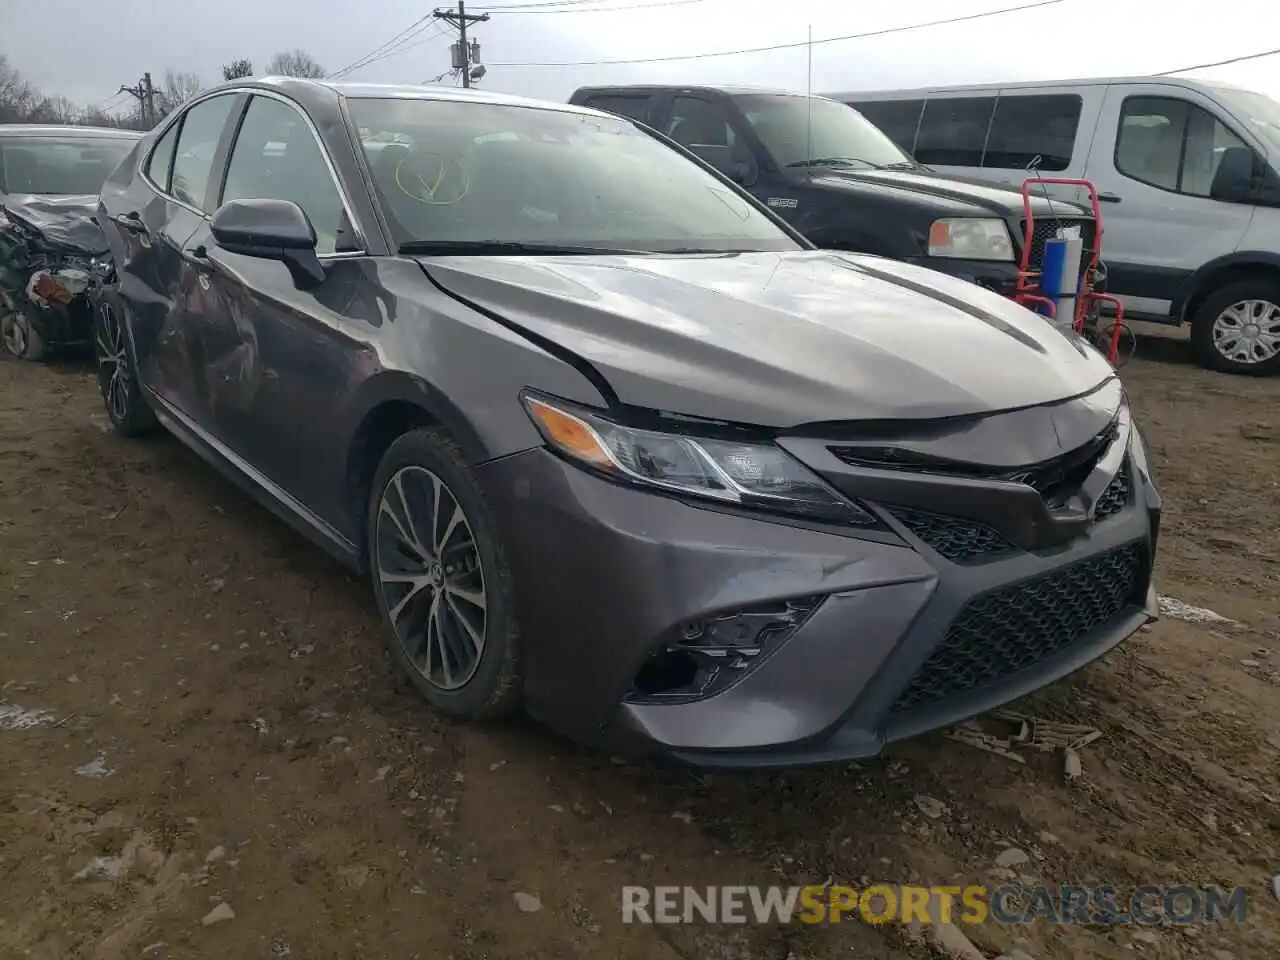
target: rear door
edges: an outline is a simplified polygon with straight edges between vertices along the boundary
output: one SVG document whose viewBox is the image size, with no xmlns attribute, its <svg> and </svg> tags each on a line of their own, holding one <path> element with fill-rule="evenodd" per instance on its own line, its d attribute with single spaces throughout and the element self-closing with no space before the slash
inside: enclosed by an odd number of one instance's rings
<svg viewBox="0 0 1280 960">
<path fill-rule="evenodd" d="M 238 95 L 231 92 L 199 100 L 169 124 L 128 182 L 113 177 L 103 188 L 102 204 L 125 248 L 118 260 L 119 290 L 129 309 L 129 325 L 143 385 L 187 417 L 199 421 L 202 407 L 191 374 L 189 319 L 199 315 L 200 291 L 186 282 L 183 247 L 205 218 L 205 192 Z"/>
<path fill-rule="evenodd" d="M 1209 199 L 1210 186 L 1224 148 L 1249 145 L 1210 100 L 1191 89 L 1143 83 L 1109 85 L 1085 173 L 1099 191 L 1104 219 L 1103 259 L 1108 268 L 1108 290 L 1122 297 L 1129 312 L 1157 318 L 1165 317 L 1181 286 L 1199 266 L 1238 249 L 1255 212 L 1252 206 Z"/>
</svg>

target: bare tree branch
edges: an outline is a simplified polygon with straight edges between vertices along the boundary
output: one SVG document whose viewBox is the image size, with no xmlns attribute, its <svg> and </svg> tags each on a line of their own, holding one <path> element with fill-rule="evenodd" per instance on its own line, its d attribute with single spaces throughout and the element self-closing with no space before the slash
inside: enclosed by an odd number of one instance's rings
<svg viewBox="0 0 1280 960">
<path fill-rule="evenodd" d="M 277 53 L 268 64 L 267 71 L 268 75 L 278 75 L 318 79 L 324 77 L 327 71 L 306 51 L 299 49 Z"/>
<path fill-rule="evenodd" d="M 222 71 L 224 79 L 228 81 L 241 78 L 248 77 L 253 75 L 253 67 L 251 61 L 247 59 L 237 59 L 223 66 Z"/>
</svg>

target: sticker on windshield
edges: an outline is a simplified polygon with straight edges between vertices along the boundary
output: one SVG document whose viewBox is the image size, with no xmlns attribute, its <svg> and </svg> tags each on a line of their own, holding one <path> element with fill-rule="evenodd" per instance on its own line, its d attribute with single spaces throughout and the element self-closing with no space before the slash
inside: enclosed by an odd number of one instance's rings
<svg viewBox="0 0 1280 960">
<path fill-rule="evenodd" d="M 772 197 L 767 199 L 767 205 L 771 207 L 794 209 L 798 207 L 798 201 L 793 198 L 786 198 Z"/>
</svg>

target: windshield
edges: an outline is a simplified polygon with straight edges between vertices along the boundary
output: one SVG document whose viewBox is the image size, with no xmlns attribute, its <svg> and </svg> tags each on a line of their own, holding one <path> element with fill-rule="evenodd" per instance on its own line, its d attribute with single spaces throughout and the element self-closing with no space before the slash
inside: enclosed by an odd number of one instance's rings
<svg viewBox="0 0 1280 960">
<path fill-rule="evenodd" d="M 1280 103 L 1263 94 L 1243 89 L 1215 86 L 1212 91 L 1231 108 L 1238 118 L 1248 124 L 1255 133 L 1264 140 L 1273 161 L 1280 157 Z"/>
<path fill-rule="evenodd" d="M 737 97 L 735 100 L 765 147 L 781 167 L 793 167 L 825 164 L 812 161 L 833 161 L 824 165 L 870 168 L 892 167 L 917 168 L 917 164 L 874 125 L 853 108 L 838 102 L 817 97 L 762 95 Z"/>
<path fill-rule="evenodd" d="M 440 100 L 392 99 L 352 99 L 348 106 L 360 134 L 378 196 L 400 248 L 492 252 L 501 244 L 514 253 L 560 248 L 567 252 L 711 252 L 795 250 L 799 245 L 734 189 L 625 120 L 532 107 Z"/>
<path fill-rule="evenodd" d="M 70 138 L 4 137 L 0 134 L 0 193 L 51 195 L 97 195 L 106 180 L 132 148 L 136 141 L 132 138 Z"/>
</svg>

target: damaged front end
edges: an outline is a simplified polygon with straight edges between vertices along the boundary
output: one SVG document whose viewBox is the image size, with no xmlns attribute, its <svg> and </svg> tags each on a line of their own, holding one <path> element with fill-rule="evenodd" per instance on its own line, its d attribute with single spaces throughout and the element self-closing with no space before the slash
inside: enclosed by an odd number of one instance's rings
<svg viewBox="0 0 1280 960">
<path fill-rule="evenodd" d="M 97 196 L 57 197 L 10 195 L 0 207 L 0 348 L 17 359 L 40 360 L 52 347 L 88 342 L 92 337 L 93 297 L 98 286 L 111 278 L 112 268 L 106 240 L 96 221 Z"/>
</svg>

